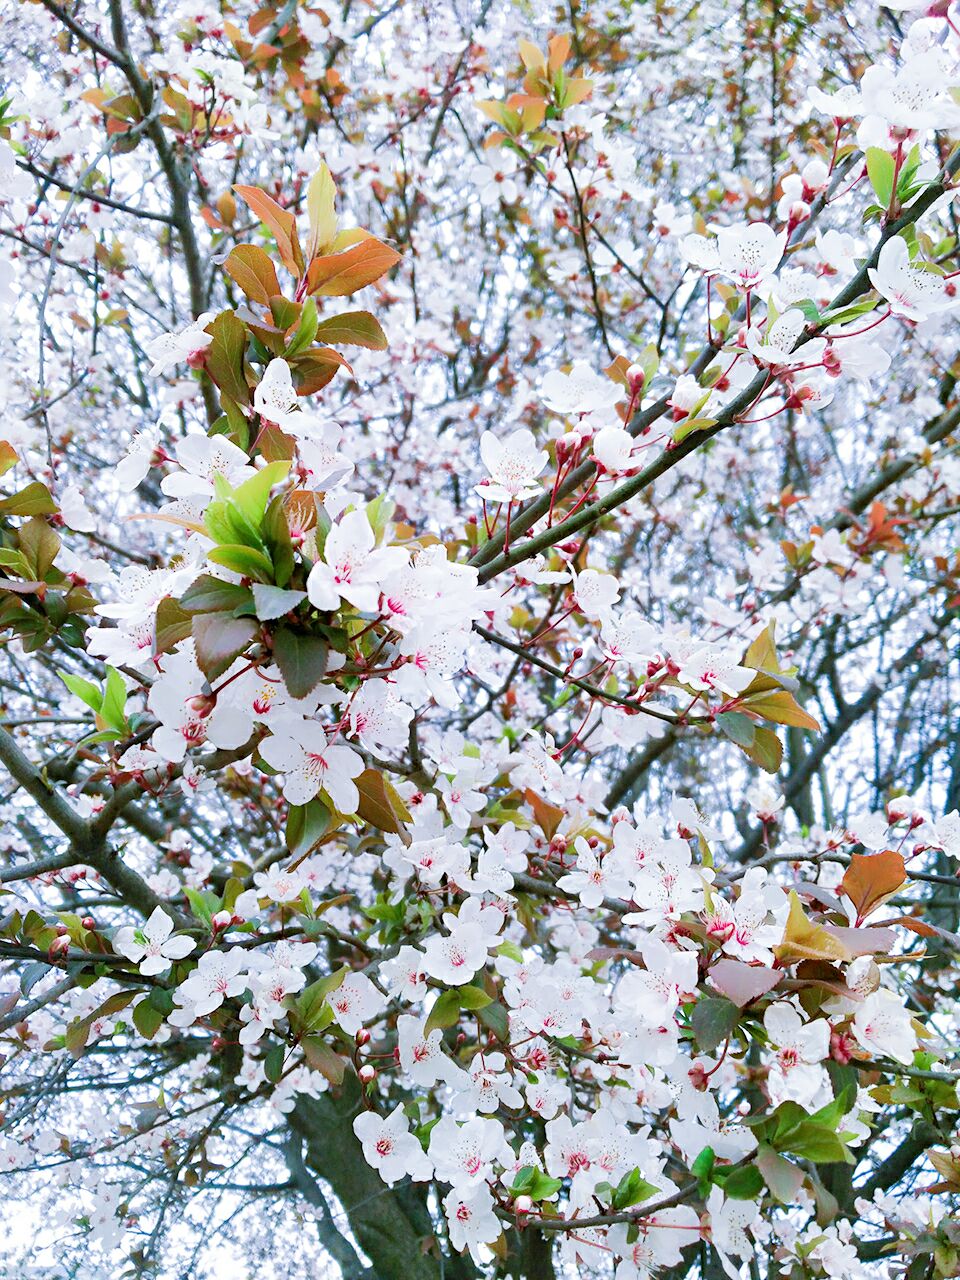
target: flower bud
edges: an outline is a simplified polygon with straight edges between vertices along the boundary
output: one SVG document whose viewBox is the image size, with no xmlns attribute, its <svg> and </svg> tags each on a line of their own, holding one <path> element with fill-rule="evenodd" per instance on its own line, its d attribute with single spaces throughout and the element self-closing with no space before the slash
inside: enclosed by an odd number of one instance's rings
<svg viewBox="0 0 960 1280">
<path fill-rule="evenodd" d="M 832 1030 L 830 1040 L 830 1055 L 832 1059 L 843 1065 L 848 1064 L 851 1060 L 854 1043 L 851 1037 L 846 1033 L 839 1033 Z"/>
<path fill-rule="evenodd" d="M 81 925 L 84 930 L 93 931 L 96 927 L 96 923 L 93 917 L 89 916 L 84 916 L 81 921 Z"/>
<path fill-rule="evenodd" d="M 638 364 L 631 364 L 626 371 L 626 377 L 629 389 L 632 395 L 636 396 L 642 389 L 645 383 L 645 372 Z"/>
<path fill-rule="evenodd" d="M 216 704 L 216 698 L 211 694 L 199 694 L 187 700 L 187 704 L 190 710 L 199 718 L 205 718 L 210 715 Z"/>
<path fill-rule="evenodd" d="M 517 1197 L 514 1202 L 514 1208 L 518 1214 L 528 1215 L 533 1210 L 533 1203 L 532 1199 L 529 1195 L 523 1194 Z"/>
<path fill-rule="evenodd" d="M 359 1070 L 358 1075 L 360 1082 L 365 1085 L 372 1083 L 375 1079 L 377 1075 L 376 1069 L 371 1064 L 364 1064 Z"/>
</svg>

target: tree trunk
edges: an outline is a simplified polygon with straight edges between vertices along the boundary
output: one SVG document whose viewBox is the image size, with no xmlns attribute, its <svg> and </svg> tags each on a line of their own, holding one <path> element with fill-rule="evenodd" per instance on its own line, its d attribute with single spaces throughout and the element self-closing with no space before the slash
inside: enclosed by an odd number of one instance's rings
<svg viewBox="0 0 960 1280">
<path fill-rule="evenodd" d="M 370 1260 L 377 1280 L 470 1280 L 478 1274 L 469 1257 L 447 1252 L 441 1264 L 432 1245 L 434 1230 L 423 1189 L 418 1183 L 389 1188 L 366 1162 L 351 1125 L 360 1108 L 360 1087 L 356 1077 L 349 1072 L 337 1094 L 328 1093 L 317 1099 L 302 1097 L 289 1117 L 290 1127 L 305 1140 L 304 1158 L 307 1166 L 330 1186 L 346 1212 L 355 1239 Z M 441 1239 L 440 1248 L 448 1248 Z"/>
</svg>

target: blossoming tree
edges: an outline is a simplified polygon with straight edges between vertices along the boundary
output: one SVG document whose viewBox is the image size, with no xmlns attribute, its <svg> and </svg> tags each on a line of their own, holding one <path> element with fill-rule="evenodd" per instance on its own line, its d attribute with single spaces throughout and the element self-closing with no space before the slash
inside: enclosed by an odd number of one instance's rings
<svg viewBox="0 0 960 1280">
<path fill-rule="evenodd" d="M 428 6 L 7 0 L 0 130 L 3 424 L 0 428 L 0 763 L 4 767 L 0 908 L 0 1173 L 8 1206 L 0 1275 L 192 1277 L 297 1274 L 371 1278 L 738 1276 L 943 1278 L 959 1274 L 960 884 L 958 234 L 960 11 L 948 2 L 745 4 L 437 2 Z"/>
</svg>

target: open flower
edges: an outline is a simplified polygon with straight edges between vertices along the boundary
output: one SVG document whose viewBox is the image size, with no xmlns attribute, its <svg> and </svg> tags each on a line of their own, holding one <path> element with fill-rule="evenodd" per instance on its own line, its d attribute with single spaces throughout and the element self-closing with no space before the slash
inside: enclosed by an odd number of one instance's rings
<svg viewBox="0 0 960 1280">
<path fill-rule="evenodd" d="M 205 328 L 214 318 L 214 312 L 205 312 L 189 325 L 181 330 L 163 334 L 156 338 L 144 343 L 144 350 L 153 363 L 149 373 L 156 375 L 165 373 L 179 362 L 197 357 L 200 353 L 205 351 L 212 341 L 212 336 L 205 332 Z"/>
<path fill-rule="evenodd" d="M 889 1057 L 906 1065 L 911 1065 L 918 1044 L 916 1032 L 913 1027 L 911 1015 L 897 995 L 886 988 L 879 988 L 861 1002 L 855 1013 L 852 1030 L 855 1037 L 861 1046 L 869 1052 L 881 1057 Z"/>
<path fill-rule="evenodd" d="M 775 273 L 783 256 L 787 238 L 786 232 L 776 233 L 767 223 L 755 222 L 720 228 L 715 241 L 703 236 L 694 234 L 685 237 L 681 244 L 681 252 L 691 264 L 707 272 L 727 277 L 744 289 L 757 289 Z"/>
<path fill-rule="evenodd" d="M 183 935 L 173 937 L 174 921 L 159 905 L 153 912 L 145 924 L 139 927 L 124 927 L 118 930 L 113 939 L 113 947 L 116 952 L 139 964 L 140 973 L 146 976 L 158 975 L 166 971 L 173 961 L 182 959 L 193 951 L 196 944 L 194 940 Z"/>
<path fill-rule="evenodd" d="M 921 321 L 933 315 L 960 305 L 960 297 L 954 283 L 933 270 L 927 270 L 911 262 L 908 243 L 900 236 L 894 236 L 881 248 L 876 268 L 868 268 L 870 282 L 889 303 L 894 314 L 916 321 Z"/>
<path fill-rule="evenodd" d="M 402 1104 L 398 1104 L 389 1116 L 383 1117 L 372 1111 L 364 1112 L 357 1116 L 353 1123 L 354 1132 L 361 1143 L 365 1160 L 376 1170 L 388 1186 L 409 1175 L 415 1181 L 427 1181 L 432 1175 L 432 1165 L 415 1136 L 409 1132 L 409 1126 Z"/>
<path fill-rule="evenodd" d="M 375 537 L 365 511 L 354 510 L 345 514 L 327 535 L 324 550 L 324 559 L 314 565 L 307 579 L 307 591 L 310 602 L 318 609 L 330 611 L 337 609 L 342 598 L 363 612 L 371 612 L 376 609 L 382 584 L 406 564 L 407 554 L 400 548 L 375 548 Z"/>
<path fill-rule="evenodd" d="M 490 474 L 490 479 L 481 481 L 475 489 L 485 498 L 498 502 L 512 502 L 535 496 L 540 492 L 540 485 L 536 481 L 547 462 L 547 452 L 538 450 L 532 433 L 525 429 L 517 429 L 502 441 L 488 430 L 481 436 L 480 451 L 483 462 Z"/>
<path fill-rule="evenodd" d="M 353 780 L 364 770 L 362 758 L 347 745 L 328 743 L 324 726 L 316 721 L 285 722 L 283 731 L 266 738 L 260 745 L 260 754 L 269 765 L 284 775 L 283 794 L 290 804 L 305 804 L 323 790 L 340 813 L 354 814 L 359 804 L 359 793 Z"/>
</svg>

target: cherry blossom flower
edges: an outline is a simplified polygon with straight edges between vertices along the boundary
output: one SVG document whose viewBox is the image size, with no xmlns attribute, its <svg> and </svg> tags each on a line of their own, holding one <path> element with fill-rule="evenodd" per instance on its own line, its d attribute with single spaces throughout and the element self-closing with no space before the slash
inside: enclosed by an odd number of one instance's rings
<svg viewBox="0 0 960 1280">
<path fill-rule="evenodd" d="M 426 1181 L 433 1175 L 432 1164 L 415 1136 L 409 1132 L 409 1125 L 401 1103 L 388 1116 L 383 1117 L 373 1111 L 364 1111 L 353 1120 L 353 1130 L 362 1145 L 365 1159 L 378 1173 L 389 1187 L 408 1175 L 415 1181 Z"/>
<path fill-rule="evenodd" d="M 145 343 L 144 348 L 147 355 L 153 362 L 150 372 L 153 375 L 163 374 L 180 362 L 194 358 L 206 351 L 212 341 L 212 336 L 204 331 L 215 317 L 214 312 L 204 312 L 188 326 L 178 331 L 164 334 Z"/>
<path fill-rule="evenodd" d="M 196 945 L 194 940 L 184 935 L 173 936 L 174 920 L 158 905 L 143 926 L 135 927 L 124 927 L 118 930 L 113 939 L 113 947 L 115 951 L 138 964 L 140 972 L 146 976 L 158 975 L 168 970 L 173 961 L 182 959 L 193 951 Z"/>
<path fill-rule="evenodd" d="M 678 675 L 680 682 L 695 690 L 705 691 L 718 690 L 734 695 L 742 693 L 756 676 L 756 672 L 740 665 L 733 651 L 707 646 L 696 648 L 682 660 Z"/>
<path fill-rule="evenodd" d="M 355 1035 L 361 1028 L 363 1023 L 382 1011 L 384 1004 L 382 997 L 368 977 L 362 973 L 351 973 L 328 995 L 327 999 L 337 1023 L 348 1035 Z"/>
<path fill-rule="evenodd" d="M 313 566 L 307 580 L 307 591 L 310 602 L 318 609 L 331 611 L 338 608 L 342 598 L 363 612 L 372 612 L 376 609 L 382 583 L 406 563 L 407 557 L 403 549 L 391 547 L 376 549 L 374 534 L 365 511 L 354 510 L 345 514 L 327 533 L 324 549 L 324 559 Z"/>
<path fill-rule="evenodd" d="M 577 609 L 587 617 L 596 621 L 608 613 L 619 598 L 620 586 L 615 576 L 592 569 L 586 569 L 579 573 L 571 571 L 573 598 Z"/>
<path fill-rule="evenodd" d="M 429 1087 L 441 1081 L 453 1087 L 462 1088 L 467 1084 L 466 1073 L 444 1054 L 442 1046 L 442 1031 L 435 1027 L 428 1035 L 424 1035 L 425 1020 L 411 1015 L 401 1015 L 397 1021 L 398 1049 L 401 1066 L 406 1076 L 418 1085 Z"/>
<path fill-rule="evenodd" d="M 715 241 L 696 234 L 685 237 L 680 247 L 687 260 L 700 269 L 729 278 L 743 289 L 757 289 L 769 280 L 781 262 L 786 245 L 787 232 L 776 233 L 767 223 L 753 222 L 718 228 Z"/>
<path fill-rule="evenodd" d="M 868 272 L 871 283 L 889 303 L 894 313 L 907 319 L 921 321 L 933 315 L 960 306 L 960 294 L 952 281 L 948 281 L 935 270 L 926 270 L 911 261 L 908 243 L 900 236 L 893 236 L 881 248 L 876 267 L 869 267 Z"/>
<path fill-rule="evenodd" d="M 546 452 L 538 449 L 532 433 L 525 429 L 518 429 L 502 440 L 489 431 L 483 433 L 480 443 L 480 455 L 491 478 L 480 481 L 475 491 L 491 501 L 511 503 L 536 496 L 542 487 L 537 481 L 548 460 Z"/>
<path fill-rule="evenodd" d="M 347 745 L 329 743 L 324 726 L 316 721 L 284 721 L 282 730 L 267 737 L 260 745 L 260 754 L 271 767 L 284 775 L 283 794 L 290 804 L 305 804 L 322 790 L 327 794 L 340 813 L 355 813 L 360 799 L 354 780 L 364 769 L 362 758 Z"/>
<path fill-rule="evenodd" d="M 247 982 L 245 955 L 239 947 L 205 952 L 200 958 L 198 966 L 177 990 L 175 998 L 179 1003 L 189 1007 L 190 1020 L 203 1016 L 219 1008 L 225 998 L 235 996 L 242 992 Z"/>
<path fill-rule="evenodd" d="M 454 1249 L 461 1250 L 467 1248 L 476 1263 L 481 1266 L 488 1255 L 481 1246 L 494 1243 L 501 1234 L 501 1223 L 495 1214 L 493 1196 L 484 1184 L 469 1188 L 453 1187 L 442 1201 L 447 1222 L 449 1239 Z"/>
<path fill-rule="evenodd" d="M 880 988 L 864 998 L 858 1006 L 854 1015 L 852 1030 L 858 1042 L 867 1052 L 880 1057 L 889 1057 L 906 1065 L 911 1065 L 918 1043 L 911 1015 L 897 994 L 885 988 Z"/>
<path fill-rule="evenodd" d="M 830 1097 L 822 1098 L 825 1091 L 829 1096 L 829 1080 L 820 1064 L 828 1056 L 830 1043 L 830 1024 L 822 1017 L 805 1024 L 800 1014 L 791 1004 L 781 1001 L 768 1007 L 764 1016 L 764 1026 L 777 1053 L 776 1062 L 771 1069 L 768 1086 L 775 1104 L 789 1099 L 813 1111 Z"/>
<path fill-rule="evenodd" d="M 482 927 L 478 921 L 467 921 L 461 924 L 453 917 L 455 923 L 449 935 L 435 934 L 427 938 L 424 944 L 424 969 L 430 976 L 447 985 L 466 985 L 486 961 L 488 946 Z"/>
<path fill-rule="evenodd" d="M 540 397 L 547 408 L 562 414 L 597 412 L 610 409 L 623 398 L 623 388 L 617 383 L 597 373 L 585 361 L 575 361 L 568 375 L 559 370 L 548 373 L 541 382 Z"/>
</svg>

